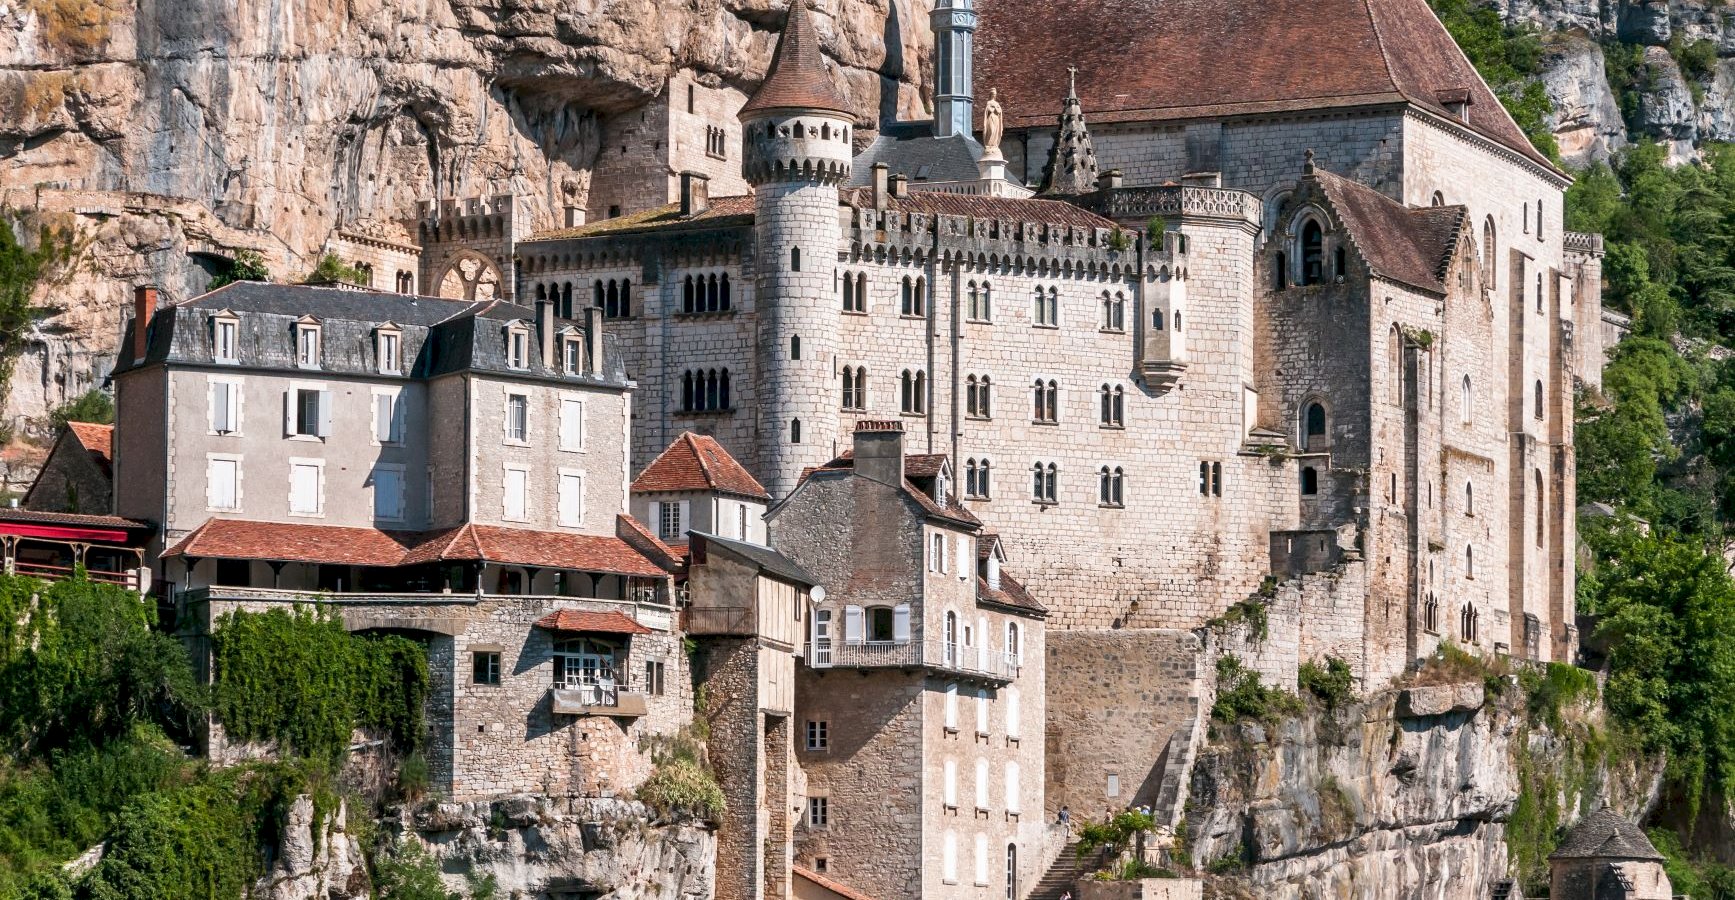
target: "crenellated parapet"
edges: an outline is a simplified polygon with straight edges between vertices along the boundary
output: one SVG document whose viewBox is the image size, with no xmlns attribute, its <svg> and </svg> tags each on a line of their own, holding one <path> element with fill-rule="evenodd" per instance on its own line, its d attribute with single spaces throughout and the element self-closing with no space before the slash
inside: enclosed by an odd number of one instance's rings
<svg viewBox="0 0 1735 900">
<path fill-rule="evenodd" d="M 420 202 L 419 230 L 423 244 L 441 241 L 502 239 L 527 234 L 528 221 L 519 221 L 520 208 L 512 194 L 500 194 L 495 196 Z"/>
<path fill-rule="evenodd" d="M 1251 230 L 1259 229 L 1263 214 L 1263 202 L 1257 197 L 1242 190 L 1174 185 L 1163 185 L 1102 190 L 1081 199 L 1082 203 L 1105 217 L 1119 221 L 1140 221 L 1153 217 L 1216 220 L 1241 225 Z"/>
<path fill-rule="evenodd" d="M 850 139 L 853 121 L 845 115 L 815 110 L 805 110 L 768 114 L 748 122 L 743 129 L 744 154 L 743 173 L 748 182 L 754 184 L 788 181 L 814 182 L 831 185 L 841 185 L 849 180 L 853 155 Z"/>
</svg>

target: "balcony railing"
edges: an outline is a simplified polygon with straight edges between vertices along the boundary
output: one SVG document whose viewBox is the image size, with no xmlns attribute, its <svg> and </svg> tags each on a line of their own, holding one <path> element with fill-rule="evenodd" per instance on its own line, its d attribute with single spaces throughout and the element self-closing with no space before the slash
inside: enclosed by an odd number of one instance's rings
<svg viewBox="0 0 1735 900">
<path fill-rule="evenodd" d="M 612 669 L 606 668 L 567 673 L 566 677 L 555 681 L 550 689 L 551 709 L 556 714 L 621 716 L 645 716 L 648 711 L 645 691 L 632 692 L 626 679 L 617 679 Z"/>
<path fill-rule="evenodd" d="M 925 668 L 939 672 L 998 681 L 1010 681 L 1018 678 L 1020 667 L 1016 654 L 990 650 L 937 640 L 923 643 L 888 641 L 838 642 L 829 639 L 815 639 L 809 645 L 808 664 L 815 668 Z"/>
<path fill-rule="evenodd" d="M 76 568 L 26 562 L 18 559 L 12 564 L 13 574 L 36 578 L 46 581 L 54 581 L 72 579 L 77 573 Z M 117 572 L 94 569 L 86 567 L 83 577 L 93 582 L 115 585 L 135 590 L 139 587 L 138 570 L 132 570 Z"/>
</svg>

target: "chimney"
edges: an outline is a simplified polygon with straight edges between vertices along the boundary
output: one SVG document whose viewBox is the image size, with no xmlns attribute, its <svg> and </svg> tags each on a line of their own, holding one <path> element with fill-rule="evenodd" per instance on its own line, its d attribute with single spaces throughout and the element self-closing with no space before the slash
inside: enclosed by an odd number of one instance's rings
<svg viewBox="0 0 1735 900">
<path fill-rule="evenodd" d="M 901 487 L 904 481 L 903 426 L 901 421 L 864 420 L 857 423 L 853 438 L 853 467 L 856 474 L 884 484 Z"/>
<path fill-rule="evenodd" d="M 148 352 L 148 328 L 158 303 L 158 289 L 147 284 L 135 287 L 134 309 L 133 358 L 135 363 L 143 361 Z"/>
<path fill-rule="evenodd" d="M 564 227 L 573 228 L 585 225 L 587 213 L 585 208 L 574 205 L 569 205 L 564 208 Z"/>
<path fill-rule="evenodd" d="M 1112 169 L 1100 174 L 1098 181 L 1098 186 L 1099 190 L 1117 190 L 1121 188 L 1123 178 L 1121 170 L 1117 169 Z"/>
<path fill-rule="evenodd" d="M 558 367 L 555 352 L 555 303 L 550 300 L 545 299 L 536 301 L 536 317 L 542 364 L 552 371 Z"/>
<path fill-rule="evenodd" d="M 888 175 L 889 169 L 888 165 L 882 162 L 878 162 L 872 165 L 872 198 L 875 209 L 885 209 L 888 193 Z"/>
<path fill-rule="evenodd" d="M 680 209 L 682 217 L 691 217 L 704 212 L 708 206 L 708 175 L 691 171 L 683 171 L 680 176 Z"/>
<path fill-rule="evenodd" d="M 902 174 L 898 174 L 890 177 L 890 196 L 899 199 L 904 198 L 908 196 L 908 185 L 909 181 L 908 176 Z"/>
<path fill-rule="evenodd" d="M 595 306 L 585 307 L 586 346 L 588 359 L 587 375 L 597 378 L 602 377 L 604 364 L 603 317 L 603 309 Z"/>
</svg>

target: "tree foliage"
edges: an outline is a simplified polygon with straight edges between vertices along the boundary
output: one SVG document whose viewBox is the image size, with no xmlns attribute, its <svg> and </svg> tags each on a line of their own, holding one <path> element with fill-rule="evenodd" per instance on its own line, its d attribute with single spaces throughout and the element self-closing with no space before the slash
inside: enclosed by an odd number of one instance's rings
<svg viewBox="0 0 1735 900">
<path fill-rule="evenodd" d="M 212 291 L 231 283 L 243 281 L 270 282 L 269 269 L 262 255 L 256 251 L 248 249 L 238 250 L 232 260 L 228 260 L 206 286 L 207 291 Z"/>
<path fill-rule="evenodd" d="M 1505 24 L 1497 10 L 1465 0 L 1430 0 L 1430 4 L 1448 31 L 1493 90 L 1521 130 L 1537 149 L 1551 159 L 1559 160 L 1558 146 L 1548 122 L 1552 108 L 1544 87 L 1535 77 L 1541 73 L 1542 41 L 1539 31 L 1531 27 Z"/>
<path fill-rule="evenodd" d="M 25 345 L 25 336 L 47 310 L 31 303 L 40 281 L 72 255 L 73 243 L 71 234 L 44 226 L 37 231 L 35 246 L 26 246 L 14 231 L 16 216 L 11 210 L 0 208 L 0 401 L 6 396 L 13 364 Z"/>
</svg>

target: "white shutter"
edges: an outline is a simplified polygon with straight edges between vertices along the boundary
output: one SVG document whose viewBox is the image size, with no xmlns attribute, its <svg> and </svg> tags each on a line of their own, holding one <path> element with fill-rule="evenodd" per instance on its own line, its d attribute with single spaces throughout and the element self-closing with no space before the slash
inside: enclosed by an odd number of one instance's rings
<svg viewBox="0 0 1735 900">
<path fill-rule="evenodd" d="M 527 497 L 527 473 L 521 469 L 508 469 L 505 473 L 503 485 L 503 517 L 509 520 L 522 520 L 526 517 Z"/>
<path fill-rule="evenodd" d="M 1019 766 L 1017 762 L 1008 762 L 1004 770 L 1005 790 L 1005 805 L 1008 812 L 1013 813 L 1020 812 L 1021 806 L 1019 798 L 1020 788 L 1020 777 Z"/>
<path fill-rule="evenodd" d="M 390 443 L 393 438 L 393 426 L 394 408 L 393 397 L 387 393 L 375 394 L 375 423 L 376 439 L 382 443 Z"/>
<path fill-rule="evenodd" d="M 212 431 L 219 433 L 228 433 L 234 430 L 230 424 L 230 411 L 231 407 L 230 384 L 219 381 L 211 381 L 210 386 Z"/>
<path fill-rule="evenodd" d="M 893 635 L 893 640 L 898 643 L 908 643 L 911 638 L 911 610 L 909 604 L 900 604 L 894 608 Z"/>
<path fill-rule="evenodd" d="M 957 878 L 956 865 L 956 834 L 949 829 L 943 836 L 942 849 L 942 880 L 949 882 L 955 882 Z"/>
<path fill-rule="evenodd" d="M 966 536 L 959 536 L 956 542 L 956 571 L 960 580 L 968 580 L 973 568 L 971 564 L 971 540 Z"/>
<path fill-rule="evenodd" d="M 562 398 L 560 402 L 560 449 L 564 451 L 577 451 L 583 448 L 583 403 L 577 399 Z"/>
<path fill-rule="evenodd" d="M 376 518 L 394 520 L 403 518 L 403 476 L 401 472 L 393 469 L 379 469 L 374 472 L 374 514 Z"/>
<path fill-rule="evenodd" d="M 957 730 L 958 716 L 958 686 L 954 682 L 946 687 L 944 695 L 944 727 L 953 730 Z"/>
<path fill-rule="evenodd" d="M 332 396 L 330 390 L 320 390 L 318 394 L 318 437 L 329 437 L 332 432 Z"/>
<path fill-rule="evenodd" d="M 975 772 L 975 807 L 984 810 L 989 809 L 989 785 L 990 771 L 988 761 L 980 758 L 976 761 Z"/>
<path fill-rule="evenodd" d="M 1020 736 L 1021 717 L 1020 708 L 1020 700 L 1017 688 L 1010 687 L 1005 690 L 1002 702 L 1006 730 L 1008 737 L 1016 738 Z"/>
<path fill-rule="evenodd" d="M 988 881 L 988 840 L 986 834 L 978 833 L 975 837 L 975 853 L 974 880 L 977 885 L 985 885 Z"/>
<path fill-rule="evenodd" d="M 292 462 L 290 512 L 306 514 L 316 514 L 320 512 L 319 484 L 320 468 L 315 465 Z"/>
<path fill-rule="evenodd" d="M 236 499 L 237 461 L 230 459 L 209 459 L 208 464 L 208 507 L 212 509 L 233 509 L 237 507 Z"/>
<path fill-rule="evenodd" d="M 864 626 L 864 612 L 861 607 L 852 605 L 844 607 L 845 644 L 859 644 L 863 642 Z"/>
<path fill-rule="evenodd" d="M 948 759 L 943 761 L 943 804 L 948 807 L 957 807 L 956 760 Z"/>
<path fill-rule="evenodd" d="M 976 732 L 980 734 L 987 734 L 989 730 L 989 699 L 986 689 L 978 688 L 976 694 Z"/>
<path fill-rule="evenodd" d="M 566 527 L 578 527 L 582 520 L 582 478 L 578 474 L 563 472 L 559 478 L 558 503 L 558 520 L 560 525 Z"/>
<path fill-rule="evenodd" d="M 990 638 L 986 625 L 986 618 L 979 615 L 975 631 L 976 639 L 977 662 L 978 670 L 987 670 L 988 648 Z"/>
<path fill-rule="evenodd" d="M 285 391 L 283 407 L 284 411 L 284 434 L 288 436 L 297 434 L 296 425 L 298 392 L 292 388 Z"/>
</svg>

